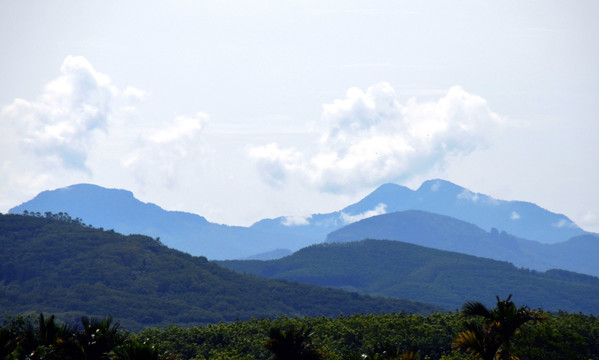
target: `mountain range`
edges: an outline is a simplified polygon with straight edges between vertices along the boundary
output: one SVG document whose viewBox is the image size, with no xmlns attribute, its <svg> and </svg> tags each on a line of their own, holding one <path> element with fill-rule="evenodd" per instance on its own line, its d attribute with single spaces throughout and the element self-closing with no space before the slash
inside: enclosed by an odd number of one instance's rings
<svg viewBox="0 0 599 360">
<path fill-rule="evenodd" d="M 365 239 L 397 240 L 433 248 L 510 262 L 516 266 L 541 271 L 552 269 L 561 269 L 599 276 L 599 263 L 596 258 L 599 253 L 599 236 L 588 234 L 576 236 L 564 242 L 552 244 L 543 244 L 539 242 L 516 237 L 503 231 L 492 229 L 488 232 L 472 224 L 447 216 L 415 210 L 409 210 L 370 217 L 348 225 L 328 234 L 326 242 L 330 243 L 354 241 Z"/>
<path fill-rule="evenodd" d="M 444 180 L 430 180 L 425 182 L 416 190 L 394 184 L 384 184 L 358 202 L 335 212 L 324 214 L 314 214 L 304 219 L 281 216 L 273 219 L 263 219 L 248 227 L 222 225 L 210 222 L 202 216 L 178 211 L 167 211 L 153 204 L 140 202 L 129 191 L 103 188 L 95 185 L 81 184 L 40 193 L 33 199 L 11 209 L 8 213 L 19 214 L 26 210 L 30 212 L 65 212 L 95 226 L 111 229 L 126 234 L 143 234 L 160 238 L 165 245 L 196 255 L 205 256 L 210 259 L 239 259 L 253 257 L 264 259 L 273 258 L 325 240 L 328 234 L 345 226 L 371 216 L 407 210 L 419 210 L 449 216 L 475 225 L 486 231 L 497 229 L 521 238 L 549 244 L 563 242 L 577 236 L 588 234 L 564 215 L 553 213 L 528 202 L 497 200 L 491 197 L 473 192 Z"/>
<path fill-rule="evenodd" d="M 147 326 L 187 326 L 281 315 L 296 316 L 336 316 L 340 314 L 394 312 L 403 311 L 425 313 L 443 310 L 438 307 L 404 300 L 366 296 L 310 285 L 262 279 L 253 276 L 239 274 L 210 262 L 204 257 L 196 257 L 168 248 L 155 239 L 141 235 L 124 236 L 111 230 L 102 230 L 88 227 L 63 215 L 44 217 L 0 214 L 0 317 L 33 312 L 55 313 L 58 318 L 73 323 L 80 315 L 97 316 L 112 316 L 129 330 L 139 330 Z"/>
<path fill-rule="evenodd" d="M 80 184 L 54 190 L 42 192 L 30 201 L 9 210 L 9 214 L 21 214 L 25 211 L 42 213 L 49 212 L 55 213 L 66 212 L 72 217 L 82 219 L 85 223 L 126 234 L 142 234 L 158 238 L 167 246 L 195 255 L 204 256 L 211 259 L 242 258 L 280 248 L 291 248 L 296 249 L 308 245 L 295 236 L 283 236 L 238 226 L 233 226 L 211 223 L 201 216 L 189 213 L 176 211 L 167 211 L 154 204 L 141 202 L 129 191 L 117 189 L 107 189 L 96 185 L 86 184 Z"/>
<path fill-rule="evenodd" d="M 380 240 L 363 240 L 354 242 L 322 244 L 310 246 L 281 259 L 266 261 L 236 260 L 218 261 L 218 264 L 233 270 L 272 279 L 283 279 L 322 286 L 339 288 L 363 293 L 405 298 L 428 303 L 450 309 L 459 309 L 463 303 L 477 299 L 493 299 L 496 295 L 501 297 L 511 295 L 531 307 L 554 311 L 559 310 L 599 314 L 599 278 L 561 270 L 552 270 L 540 272 L 517 268 L 510 263 L 435 249 L 398 241 Z"/>
</svg>

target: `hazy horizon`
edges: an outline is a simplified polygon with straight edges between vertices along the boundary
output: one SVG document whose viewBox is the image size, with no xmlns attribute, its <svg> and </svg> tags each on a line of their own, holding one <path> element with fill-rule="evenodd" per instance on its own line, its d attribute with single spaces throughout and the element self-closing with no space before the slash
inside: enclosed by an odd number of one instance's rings
<svg viewBox="0 0 599 360">
<path fill-rule="evenodd" d="M 0 65 L 0 208 L 3 213 L 45 191 L 83 182 L 132 191 L 141 201 L 155 203 L 166 209 L 188 211 L 218 223 L 248 225 L 263 218 L 336 211 L 360 199 L 380 185 L 390 182 L 416 189 L 424 180 L 439 178 L 498 199 L 528 201 L 572 219 L 585 230 L 599 232 L 599 167 L 593 156 L 599 152 L 596 136 L 599 132 L 599 3 L 592 1 L 451 2 L 429 1 L 415 3 L 348 1 L 321 2 L 149 1 L 78 3 L 62 0 L 54 2 L 5 2 L 0 5 L 0 37 L 3 53 Z"/>
</svg>

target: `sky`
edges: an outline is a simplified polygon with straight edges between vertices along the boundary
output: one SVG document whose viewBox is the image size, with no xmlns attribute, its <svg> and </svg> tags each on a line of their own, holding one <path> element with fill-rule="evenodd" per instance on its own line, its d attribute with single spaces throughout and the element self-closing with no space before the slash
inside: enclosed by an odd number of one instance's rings
<svg viewBox="0 0 599 360">
<path fill-rule="evenodd" d="M 381 184 L 392 182 L 416 189 L 425 179 L 440 178 L 498 199 L 530 201 L 553 212 L 563 213 L 586 230 L 599 232 L 599 11 L 598 1 L 241 1 L 66 1 L 21 1 L 0 2 L 0 212 L 5 212 L 43 191 L 81 183 L 131 190 L 138 199 L 169 209 L 196 213 L 213 222 L 246 226 L 261 219 L 286 215 L 298 219 L 310 214 L 336 211 L 364 197 Z"/>
</svg>

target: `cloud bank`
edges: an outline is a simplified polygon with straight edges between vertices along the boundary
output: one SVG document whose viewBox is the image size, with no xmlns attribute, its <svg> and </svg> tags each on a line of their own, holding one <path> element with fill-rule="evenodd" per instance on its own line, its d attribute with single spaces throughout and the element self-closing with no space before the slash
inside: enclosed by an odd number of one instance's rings
<svg viewBox="0 0 599 360">
<path fill-rule="evenodd" d="M 324 191 L 337 192 L 378 185 L 383 182 L 398 181 L 443 165 L 446 161 L 457 156 L 462 156 L 488 144 L 489 135 L 503 123 L 501 117 L 492 111 L 485 100 L 458 87 L 453 87 L 442 97 L 435 102 L 418 103 L 414 98 L 401 105 L 392 87 L 387 82 L 370 86 L 366 91 L 356 88 L 349 89 L 345 97 L 323 106 L 322 121 L 325 127 L 315 151 L 305 152 L 292 148 L 282 148 L 276 143 L 252 148 L 248 154 L 256 163 L 259 172 L 265 182 L 273 186 L 283 186 L 290 177 L 300 178 Z"/>
</svg>

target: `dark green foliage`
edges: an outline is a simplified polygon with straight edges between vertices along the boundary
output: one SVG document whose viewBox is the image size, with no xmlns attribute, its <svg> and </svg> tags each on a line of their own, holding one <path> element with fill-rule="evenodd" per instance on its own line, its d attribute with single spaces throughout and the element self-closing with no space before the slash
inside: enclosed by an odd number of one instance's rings
<svg viewBox="0 0 599 360">
<path fill-rule="evenodd" d="M 128 359 L 195 360 L 217 359 L 238 360 L 267 360 L 274 354 L 264 346 L 271 338 L 284 337 L 298 339 L 312 349 L 317 349 L 323 360 L 365 360 L 412 359 L 417 358 L 435 360 L 468 360 L 467 355 L 451 350 L 452 341 L 463 329 L 467 319 L 462 313 L 449 313 L 424 315 L 399 313 L 378 315 L 368 314 L 335 317 L 299 318 L 279 317 L 272 319 L 255 319 L 187 328 L 171 326 L 166 328 L 148 328 L 137 334 L 117 331 L 116 346 L 99 356 L 120 360 Z M 599 318 L 591 315 L 560 313 L 553 314 L 543 312 L 544 321 L 536 324 L 526 323 L 521 327 L 522 331 L 512 338 L 512 353 L 522 360 L 599 360 Z M 83 326 L 70 326 L 70 331 L 61 334 L 53 341 L 47 342 L 48 337 L 41 336 L 40 317 L 15 317 L 4 322 L 0 328 L 0 359 L 40 359 L 85 359 L 78 339 L 82 338 Z M 114 329 L 118 324 L 99 319 L 92 319 L 86 323 L 105 323 L 96 328 L 107 330 Z M 52 322 L 61 329 L 66 325 L 57 322 L 51 317 L 43 317 L 45 323 Z M 285 334 L 291 328 L 290 335 Z"/>
<path fill-rule="evenodd" d="M 253 276 L 244 276 L 218 266 L 202 257 L 196 257 L 165 247 L 154 239 L 139 235 L 124 236 L 115 232 L 85 227 L 78 223 L 51 218 L 0 214 L 0 316 L 4 316 L 34 311 L 56 314 L 57 318 L 72 323 L 82 315 L 97 316 L 111 315 L 129 330 L 138 330 L 151 325 L 175 325 L 185 326 L 287 314 L 291 316 L 335 316 L 341 314 L 403 311 L 432 312 L 439 308 L 404 300 L 377 298 L 307 285 L 260 279 Z"/>
<path fill-rule="evenodd" d="M 525 306 L 517 307 L 511 300 L 512 295 L 509 295 L 507 299 L 501 300 L 497 296 L 497 304 L 493 309 L 489 309 L 483 304 L 479 302 L 468 302 L 463 305 L 463 315 L 470 317 L 475 317 L 480 318 L 466 324 L 466 330 L 459 334 L 453 344 L 454 348 L 461 350 L 466 350 L 470 352 L 472 356 L 481 360 L 491 360 L 495 359 L 512 360 L 512 343 L 513 339 L 520 331 L 525 323 L 542 321 L 544 318 L 539 312 L 532 310 Z"/>
<path fill-rule="evenodd" d="M 451 343 L 463 329 L 466 318 L 460 313 L 423 315 L 413 314 L 356 315 L 333 318 L 288 318 L 264 319 L 183 329 L 174 327 L 146 329 L 138 335 L 168 353 L 181 359 L 269 359 L 273 354 L 262 345 L 271 338 L 271 329 L 310 329 L 310 340 L 313 347 L 321 351 L 323 360 L 371 359 L 378 360 L 407 357 L 410 352 L 419 354 L 421 359 L 466 360 L 470 357 L 452 350 Z M 556 314 L 544 313 L 545 321 L 534 325 L 525 324 L 520 334 L 514 336 L 511 351 L 522 360 L 579 360 L 599 360 L 599 318 L 588 315 L 560 313 Z"/>
<path fill-rule="evenodd" d="M 303 328 L 297 329 L 292 326 L 285 329 L 274 327 L 270 329 L 269 338 L 264 346 L 274 354 L 269 360 L 319 360 L 323 357 L 320 350 L 316 349 L 312 343 L 312 329 L 308 328 Z"/>
<path fill-rule="evenodd" d="M 397 241 L 366 240 L 358 242 L 315 245 L 301 250 L 285 258 L 267 261 L 223 261 L 218 264 L 243 273 L 249 273 L 268 278 L 278 278 L 324 286 L 353 290 L 363 293 L 403 298 L 434 304 L 450 309 L 459 309 L 464 302 L 474 299 L 492 299 L 498 293 L 510 293 L 533 308 L 542 308 L 554 311 L 560 310 L 599 314 L 599 278 L 558 270 L 543 273 L 517 268 L 508 263 L 414 245 Z"/>
<path fill-rule="evenodd" d="M 83 317 L 78 325 L 60 324 L 56 322 L 54 315 L 46 318 L 42 313 L 39 317 L 23 316 L 7 319 L 0 328 L 0 359 L 16 359 L 39 360 L 45 359 L 76 360 L 149 360 L 168 359 L 167 354 L 161 354 L 152 346 L 138 341 L 128 333 L 122 332 L 118 323 L 113 323 L 111 318 L 100 319 Z"/>
</svg>

